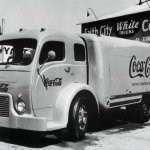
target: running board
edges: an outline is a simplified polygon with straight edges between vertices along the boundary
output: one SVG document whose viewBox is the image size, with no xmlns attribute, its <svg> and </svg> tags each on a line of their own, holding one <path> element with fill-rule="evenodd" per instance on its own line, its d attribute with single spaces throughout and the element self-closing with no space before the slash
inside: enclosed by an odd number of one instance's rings
<svg viewBox="0 0 150 150">
<path fill-rule="evenodd" d="M 140 96 L 135 96 L 122 98 L 118 98 L 114 99 L 114 97 L 112 101 L 110 101 L 109 106 L 109 107 L 113 108 L 111 107 L 116 107 L 128 105 L 138 103 L 140 103 L 142 99 L 142 95 L 138 95 Z"/>
</svg>

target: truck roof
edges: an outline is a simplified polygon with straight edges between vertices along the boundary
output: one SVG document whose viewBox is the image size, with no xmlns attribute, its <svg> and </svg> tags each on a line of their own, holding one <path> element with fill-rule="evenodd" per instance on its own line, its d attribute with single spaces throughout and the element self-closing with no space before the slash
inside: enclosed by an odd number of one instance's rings
<svg viewBox="0 0 150 150">
<path fill-rule="evenodd" d="M 146 47 L 150 47 L 150 44 L 148 43 L 143 42 L 139 41 L 132 40 L 128 39 L 118 38 L 119 37 L 106 36 L 102 35 L 104 36 L 98 36 L 94 34 L 82 34 L 78 35 L 82 38 L 84 38 L 84 39 L 92 42 L 93 41 L 101 42 L 104 44 L 105 43 L 105 45 L 109 45 L 107 46 L 112 45 L 117 47 L 119 46 L 126 47 L 130 45 L 131 46 L 136 46 L 134 45 L 139 46 Z M 104 42 L 101 41 L 106 41 Z"/>
<path fill-rule="evenodd" d="M 0 40 L 15 39 L 27 38 L 31 38 L 39 40 L 42 40 L 44 38 L 53 36 L 57 36 L 68 37 L 72 39 L 76 38 L 74 39 L 80 38 L 77 35 L 61 31 L 55 30 L 45 29 L 43 28 L 39 30 L 27 30 L 21 29 L 17 32 L 9 33 L 4 34 L 0 36 Z"/>
<path fill-rule="evenodd" d="M 122 43 L 122 46 L 125 46 L 129 44 L 129 42 L 131 46 L 134 45 L 143 45 L 145 47 L 150 47 L 150 44 L 145 43 L 141 42 L 119 38 L 116 37 L 102 36 L 99 37 L 94 34 L 77 34 L 79 35 L 69 33 L 67 32 L 57 30 L 43 29 L 43 28 L 40 30 L 24 30 L 20 29 L 20 31 L 11 33 L 4 34 L 0 36 L 0 41 L 11 39 L 15 39 L 28 38 L 37 39 L 39 41 L 43 40 L 44 38 L 51 37 L 66 37 L 73 40 L 77 40 L 81 41 L 81 38 L 84 38 L 85 40 L 92 41 L 105 41 L 105 44 L 112 45 L 117 44 L 118 42 L 118 44 Z"/>
</svg>

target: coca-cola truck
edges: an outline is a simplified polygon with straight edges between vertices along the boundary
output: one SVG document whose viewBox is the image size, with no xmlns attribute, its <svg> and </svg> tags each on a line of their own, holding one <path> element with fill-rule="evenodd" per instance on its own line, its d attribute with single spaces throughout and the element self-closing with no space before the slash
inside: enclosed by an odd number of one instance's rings
<svg viewBox="0 0 150 150">
<path fill-rule="evenodd" d="M 123 39 L 112 37 L 105 37 L 107 36 L 98 37 L 95 35 L 90 35 L 86 34 L 76 35 L 50 30 L 40 29 L 42 30 L 21 30 L 18 32 L 5 34 L 0 37 L 0 121 L 0 127 L 46 132 L 66 128 L 72 136 L 77 139 L 83 138 L 88 128 L 88 127 L 94 125 L 95 121 L 105 116 L 106 112 L 113 109 L 124 107 L 131 112 L 136 122 L 145 122 L 149 120 L 150 112 L 150 45 L 145 43 Z"/>
</svg>

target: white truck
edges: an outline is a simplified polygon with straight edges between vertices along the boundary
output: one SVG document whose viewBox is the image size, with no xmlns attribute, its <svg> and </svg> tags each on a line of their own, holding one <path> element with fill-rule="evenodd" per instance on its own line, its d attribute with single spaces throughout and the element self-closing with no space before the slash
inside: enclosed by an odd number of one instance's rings
<svg viewBox="0 0 150 150">
<path fill-rule="evenodd" d="M 94 121 L 98 119 L 99 114 L 106 114 L 102 112 L 111 110 L 113 108 L 125 107 L 132 112 L 133 118 L 138 122 L 145 122 L 149 120 L 150 114 L 150 45 L 145 43 L 112 37 L 89 35 L 85 34 L 78 35 L 74 35 L 66 33 L 42 29 L 40 30 L 20 30 L 19 32 L 6 34 L 0 36 L 0 120 L 0 127 L 15 129 L 19 129 L 45 132 L 50 131 L 67 128 L 72 137 L 79 139 L 85 136 L 88 126 L 94 124 Z"/>
</svg>

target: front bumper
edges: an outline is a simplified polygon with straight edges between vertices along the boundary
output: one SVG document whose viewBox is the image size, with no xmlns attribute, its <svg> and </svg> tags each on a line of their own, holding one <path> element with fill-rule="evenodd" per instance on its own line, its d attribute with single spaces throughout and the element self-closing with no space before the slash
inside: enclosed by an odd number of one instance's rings
<svg viewBox="0 0 150 150">
<path fill-rule="evenodd" d="M 8 110 L 5 110 L 5 109 L 0 107 L 0 109 L 4 109 L 4 110 L 1 110 L 4 111 L 10 111 L 8 112 L 9 116 L 1 116 L 1 114 L 4 114 L 2 113 L 4 112 L 0 113 L 0 127 L 11 128 L 16 129 L 20 129 L 36 131 L 47 131 L 47 119 L 45 118 L 35 117 L 31 114 L 18 115 L 16 111 L 14 109 L 13 101 L 12 96 L 11 94 L 5 93 L 0 93 L 0 96 L 3 97 L 8 97 L 9 101 L 9 106 Z"/>
</svg>

